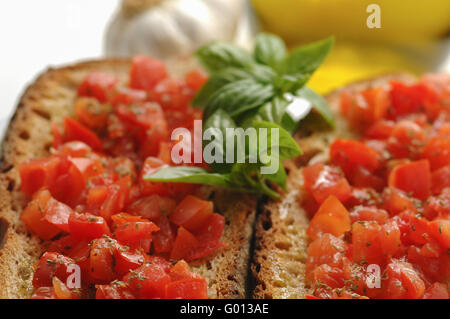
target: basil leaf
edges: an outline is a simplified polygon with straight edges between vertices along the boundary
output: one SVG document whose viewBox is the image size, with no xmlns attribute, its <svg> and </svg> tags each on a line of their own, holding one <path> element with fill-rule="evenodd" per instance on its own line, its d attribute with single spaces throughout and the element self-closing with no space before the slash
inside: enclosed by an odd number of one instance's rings
<svg viewBox="0 0 450 319">
<path fill-rule="evenodd" d="M 331 37 L 324 40 L 319 41 L 308 44 L 300 47 L 291 52 L 288 56 L 283 62 L 281 68 L 283 74 L 289 74 L 293 75 L 300 74 L 312 74 L 322 63 L 325 59 L 329 53 L 334 44 L 334 39 L 335 38 Z"/>
<path fill-rule="evenodd" d="M 266 152 L 270 157 L 272 152 L 272 147 L 278 147 L 279 157 L 280 161 L 296 157 L 302 154 L 301 150 L 296 142 L 289 133 L 277 124 L 264 121 L 254 121 L 253 125 L 258 131 L 258 138 L 261 139 L 262 138 L 267 139 L 266 143 L 267 149 L 263 150 L 259 149 L 259 154 Z M 278 129 L 278 141 L 275 141 L 272 146 L 272 128 Z M 267 136 L 261 136 L 259 129 L 262 128 L 267 128 Z"/>
<path fill-rule="evenodd" d="M 287 176 L 286 170 L 285 169 L 281 162 L 279 168 L 275 174 L 267 174 L 263 176 L 266 178 L 266 179 L 271 181 L 278 185 L 284 190 L 286 190 Z"/>
<path fill-rule="evenodd" d="M 261 163 L 253 164 L 243 164 L 237 163 L 233 165 L 233 166 L 231 175 L 234 183 L 240 187 L 241 189 L 245 189 L 245 185 L 246 186 L 254 191 L 253 192 L 264 194 L 268 196 L 273 199 L 277 199 L 281 196 L 277 192 L 271 189 L 267 186 L 265 182 L 266 178 L 265 177 L 269 175 L 261 175 L 260 170 L 263 165 Z M 270 176 L 275 180 L 282 182 L 282 178 L 277 178 L 275 174 Z"/>
<path fill-rule="evenodd" d="M 210 79 L 208 81 L 197 94 L 192 103 L 195 107 L 204 108 L 211 97 L 214 93 L 227 84 L 241 80 L 252 78 L 261 83 L 268 84 L 272 82 L 276 75 L 272 69 L 268 67 L 260 65 L 249 65 L 247 69 L 243 69 L 232 67 L 223 69 L 211 75 Z"/>
<path fill-rule="evenodd" d="M 194 99 L 192 103 L 195 107 L 204 108 L 211 97 L 214 93 L 225 85 L 234 82 L 248 78 L 249 76 L 248 72 L 243 69 L 235 68 L 227 68 L 213 74 L 208 81 L 197 94 Z"/>
<path fill-rule="evenodd" d="M 254 56 L 255 60 L 260 63 L 264 64 L 276 69 L 281 61 L 285 58 L 286 54 L 286 47 L 284 41 L 279 37 L 275 35 L 263 33 L 256 37 L 255 43 Z"/>
<path fill-rule="evenodd" d="M 263 104 L 274 96 L 274 88 L 270 85 L 265 85 L 251 79 L 247 79 L 230 83 L 224 86 L 219 90 L 208 100 L 204 113 L 204 119 L 206 119 L 219 109 L 224 110 L 227 114 L 233 118 L 247 111 L 255 108 Z"/>
<path fill-rule="evenodd" d="M 204 169 L 198 167 L 184 166 L 177 166 L 175 167 L 169 167 L 163 168 L 151 175 L 143 177 L 144 179 L 156 182 L 172 182 L 183 183 L 204 184 L 214 186 L 227 187 L 231 187 L 232 183 L 230 174 L 223 174 L 213 173 L 209 172 Z"/>
<path fill-rule="evenodd" d="M 235 67 L 242 68 L 250 64 L 254 63 L 253 59 L 249 53 L 243 49 L 231 44 L 223 42 L 213 42 L 204 46 L 197 50 L 195 54 L 201 65 L 208 71 L 212 73 L 228 67 Z"/>
<path fill-rule="evenodd" d="M 286 74 L 277 78 L 274 85 L 279 94 L 282 95 L 285 93 L 294 93 L 304 86 L 308 81 L 310 79 L 310 75 L 308 74 L 302 74 L 292 75 Z"/>
<path fill-rule="evenodd" d="M 307 100 L 311 103 L 313 108 L 325 121 L 330 127 L 335 128 L 335 122 L 333 116 L 333 114 L 330 109 L 325 99 L 321 96 L 311 89 L 307 87 L 303 87 L 302 89 L 296 92 L 296 95 L 303 98 Z"/>
<path fill-rule="evenodd" d="M 226 163 L 226 128 L 235 128 L 236 126 L 234 120 L 226 113 L 223 110 L 219 109 L 209 117 L 204 126 L 204 131 L 211 129 L 215 131 L 213 135 L 215 136 L 210 141 L 204 140 L 203 143 L 203 151 L 207 147 L 213 148 L 218 154 L 215 153 L 215 158 L 220 157 L 221 159 L 221 163 L 215 160 L 214 162 L 209 164 L 214 171 L 221 173 L 225 173 L 230 171 L 232 165 Z"/>
<path fill-rule="evenodd" d="M 241 124 L 244 127 L 251 127 L 254 121 L 265 121 L 274 123 L 281 124 L 287 108 L 289 102 L 284 98 L 279 96 L 275 96 L 272 100 L 267 102 L 259 108 L 256 114 L 252 111 L 248 112 L 248 114 L 242 119 Z"/>
</svg>

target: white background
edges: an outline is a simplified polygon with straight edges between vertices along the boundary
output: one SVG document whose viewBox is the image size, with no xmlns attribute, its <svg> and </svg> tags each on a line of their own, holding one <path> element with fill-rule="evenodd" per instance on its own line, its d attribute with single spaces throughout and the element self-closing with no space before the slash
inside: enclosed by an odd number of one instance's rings
<svg viewBox="0 0 450 319">
<path fill-rule="evenodd" d="M 27 84 L 31 83 L 36 76 L 51 65 L 59 65 L 73 62 L 77 60 L 101 56 L 103 44 L 103 35 L 108 23 L 119 4 L 119 0 L 12 0 L 8 1 L 2 0 L 0 6 L 0 136 L 11 112 Z"/>
</svg>

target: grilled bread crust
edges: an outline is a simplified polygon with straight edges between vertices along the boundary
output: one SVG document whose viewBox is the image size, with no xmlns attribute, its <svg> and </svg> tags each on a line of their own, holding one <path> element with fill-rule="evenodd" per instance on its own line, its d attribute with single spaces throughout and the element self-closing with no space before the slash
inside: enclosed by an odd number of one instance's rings
<svg viewBox="0 0 450 319">
<path fill-rule="evenodd" d="M 297 132 L 295 138 L 305 154 L 284 164 L 289 172 L 287 190 L 278 201 L 270 201 L 262 208 L 255 225 L 255 240 L 251 266 L 254 286 L 252 297 L 259 299 L 293 299 L 304 298 L 306 294 L 311 292 L 305 281 L 305 265 L 309 240 L 306 232 L 309 220 L 305 211 L 300 204 L 305 193 L 301 168 L 309 163 L 320 161 L 327 162 L 329 158 L 329 146 L 335 138 L 354 138 L 357 134 L 349 128 L 346 121 L 339 114 L 340 96 L 341 90 L 359 91 L 372 87 L 386 87 L 392 79 L 407 82 L 413 82 L 415 77 L 405 74 L 398 74 L 385 76 L 361 82 L 355 83 L 331 93 L 327 98 L 328 103 L 334 114 L 336 122 L 336 130 L 312 133 L 301 131 Z"/>
<path fill-rule="evenodd" d="M 0 298 L 28 298 L 32 292 L 33 265 L 37 262 L 48 244 L 28 233 L 26 227 L 20 219 L 20 215 L 28 200 L 20 190 L 20 183 L 18 165 L 28 158 L 48 156 L 52 143 L 50 125 L 52 121 L 61 121 L 64 117 L 73 116 L 73 105 L 77 95 L 77 87 L 89 72 L 93 71 L 104 72 L 117 76 L 123 84 L 127 82 L 130 65 L 130 61 L 125 59 L 110 59 L 79 63 L 75 65 L 54 69 L 50 69 L 38 77 L 36 81 L 28 87 L 19 103 L 2 144 L 0 166 Z M 192 263 L 193 269 L 208 280 L 208 293 L 210 298 L 245 298 L 247 294 L 246 285 L 248 271 L 250 245 L 256 211 L 256 202 L 254 198 L 212 188 L 204 187 L 200 192 L 203 197 L 214 201 L 216 210 L 225 216 L 226 224 L 222 240 L 228 244 L 214 255 Z M 191 58 L 168 61 L 168 66 L 172 74 L 180 75 L 194 65 Z"/>
</svg>

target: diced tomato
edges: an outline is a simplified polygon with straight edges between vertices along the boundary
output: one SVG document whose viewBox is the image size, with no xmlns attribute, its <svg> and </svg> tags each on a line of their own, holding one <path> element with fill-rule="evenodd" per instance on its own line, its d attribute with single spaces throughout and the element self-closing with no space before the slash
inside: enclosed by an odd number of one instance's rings
<svg viewBox="0 0 450 319">
<path fill-rule="evenodd" d="M 336 196 L 341 202 L 345 202 L 351 195 L 351 188 L 343 174 L 336 168 L 318 163 L 305 167 L 302 171 L 305 189 L 312 194 L 316 201 L 320 204 L 324 202 L 330 195 Z"/>
<path fill-rule="evenodd" d="M 117 116 L 123 121 L 133 126 L 147 130 L 153 128 L 158 128 L 163 130 L 167 130 L 167 125 L 165 121 L 164 114 L 161 108 L 158 104 L 149 102 L 144 102 L 128 105 L 119 105 L 116 110 Z"/>
<path fill-rule="evenodd" d="M 373 188 L 374 190 L 381 191 L 385 185 L 384 179 L 376 175 L 363 167 L 358 165 L 354 170 L 350 180 L 353 186 L 361 188 Z"/>
<path fill-rule="evenodd" d="M 448 166 L 441 167 L 441 168 L 434 171 L 431 176 L 431 190 L 433 194 L 438 194 L 442 192 L 444 188 L 450 187 L 450 165 L 446 165 Z"/>
<path fill-rule="evenodd" d="M 344 278 L 344 273 L 343 269 L 336 267 L 332 267 L 326 264 L 322 264 L 313 270 L 313 277 L 314 282 L 318 283 L 323 284 L 331 288 L 340 288 L 344 286 L 345 279 Z"/>
<path fill-rule="evenodd" d="M 47 252 L 42 255 L 39 262 L 36 267 L 33 279 L 33 285 L 35 288 L 42 287 L 53 287 L 53 277 L 57 277 L 64 282 L 66 281 L 67 277 L 71 274 L 68 270 L 68 266 L 75 264 L 74 260 L 58 253 Z"/>
<path fill-rule="evenodd" d="M 354 262 L 362 264 L 375 264 L 382 265 L 384 262 L 384 258 L 381 245 L 379 241 L 379 235 L 382 229 L 380 225 L 376 222 L 372 221 L 370 222 L 357 222 L 352 225 L 352 235 L 353 257 Z"/>
<path fill-rule="evenodd" d="M 165 291 L 167 285 L 171 282 L 171 278 L 166 272 L 163 266 L 157 263 L 147 263 L 142 266 L 132 271 L 124 277 L 123 281 L 129 285 L 133 293 L 140 298 L 149 299 L 160 298 L 164 298 L 166 295 Z"/>
<path fill-rule="evenodd" d="M 198 278 L 199 276 L 193 273 L 191 273 L 190 268 L 186 261 L 183 260 L 179 260 L 174 266 L 170 268 L 169 273 L 170 276 L 173 282 L 174 281 L 183 280 L 187 279 Z"/>
<path fill-rule="evenodd" d="M 345 203 L 347 208 L 352 208 L 355 206 L 361 205 L 368 206 L 379 206 L 381 202 L 382 202 L 381 197 L 376 191 L 370 188 L 361 188 L 353 187 L 352 190 L 351 196 Z"/>
<path fill-rule="evenodd" d="M 53 277 L 52 283 L 53 283 L 54 292 L 57 299 L 80 299 L 81 297 L 81 292 L 78 290 L 72 290 L 68 288 L 68 286 L 57 277 Z"/>
<path fill-rule="evenodd" d="M 30 298 L 31 299 L 56 299 L 56 297 L 55 292 L 53 287 L 38 287 Z"/>
<path fill-rule="evenodd" d="M 343 91 L 341 95 L 341 111 L 348 119 L 351 125 L 355 128 L 364 131 L 369 125 L 385 116 L 389 105 L 389 97 L 387 91 L 381 88 L 366 89 L 361 94 L 348 91 Z"/>
<path fill-rule="evenodd" d="M 153 157 L 148 157 L 145 161 L 142 169 L 140 175 L 139 181 L 141 188 L 141 190 L 144 195 L 148 195 L 157 194 L 163 196 L 169 195 L 169 187 L 167 183 L 155 182 L 150 181 L 146 180 L 146 176 L 150 176 L 158 171 L 162 168 L 169 167 L 166 164 L 157 158 Z"/>
<path fill-rule="evenodd" d="M 145 255 L 142 251 L 137 249 L 133 249 L 129 247 L 118 244 L 116 249 L 114 251 L 114 259 L 115 257 L 114 270 L 118 275 L 126 275 L 129 271 L 134 270 L 144 264 L 145 260 Z"/>
<path fill-rule="evenodd" d="M 141 56 L 137 56 L 133 58 L 130 73 L 130 87 L 133 89 L 145 90 L 148 91 L 154 88 L 160 81 L 164 79 L 168 76 L 166 68 L 164 64 L 160 61 L 149 57 Z"/>
<path fill-rule="evenodd" d="M 176 281 L 169 283 L 166 287 L 166 294 L 165 298 L 170 299 L 177 299 L 181 298 L 186 299 L 208 299 L 207 288 L 207 281 L 203 278 L 193 278 L 191 279 L 187 279 Z"/>
<path fill-rule="evenodd" d="M 319 207 L 319 205 L 312 195 L 308 192 L 301 192 L 299 198 L 299 202 L 301 206 L 307 213 L 309 218 L 311 219 L 317 211 Z"/>
<path fill-rule="evenodd" d="M 406 120 L 402 120 L 397 123 L 394 128 L 388 140 L 388 150 L 391 154 L 397 158 L 415 158 L 420 154 L 422 149 L 425 144 L 426 136 L 424 130 L 418 125 L 412 121 Z"/>
<path fill-rule="evenodd" d="M 220 241 L 222 236 L 225 225 L 225 219 L 223 216 L 213 212 L 200 230 L 196 232 L 196 237 L 199 242 L 199 246 L 193 251 L 187 252 L 187 256 L 184 257 L 185 260 L 189 261 L 201 258 L 211 254 L 215 252 L 220 248 L 226 245 L 226 244 Z"/>
<path fill-rule="evenodd" d="M 93 72 L 88 75 L 81 84 L 78 89 L 78 96 L 94 97 L 103 103 L 107 101 L 111 93 L 114 89 L 118 82 L 117 78 L 108 74 L 97 72 Z"/>
<path fill-rule="evenodd" d="M 145 101 L 147 98 L 147 92 L 142 90 L 137 90 L 126 88 L 122 88 L 122 87 L 116 89 L 112 98 L 111 103 L 113 106 L 117 106 L 121 104 L 126 105 L 128 105 L 136 103 Z"/>
<path fill-rule="evenodd" d="M 436 282 L 426 289 L 426 290 L 423 297 L 425 299 L 450 299 L 449 292 L 446 284 Z"/>
<path fill-rule="evenodd" d="M 98 211 L 98 213 L 101 206 L 106 199 L 108 195 L 108 187 L 106 186 L 94 186 L 88 190 L 88 194 L 86 199 L 87 209 L 90 211 Z"/>
<path fill-rule="evenodd" d="M 425 158 L 429 160 L 432 171 L 448 165 L 450 165 L 450 138 L 436 137 L 429 140 L 424 149 L 422 154 L 423 158 Z"/>
<path fill-rule="evenodd" d="M 431 178 L 430 165 L 427 160 L 418 161 L 396 166 L 392 171 L 389 176 L 388 182 L 389 186 L 397 188 L 407 193 L 411 193 L 414 197 L 422 200 L 426 199 L 431 193 Z"/>
<path fill-rule="evenodd" d="M 56 122 L 52 122 L 51 127 L 51 131 L 53 138 L 53 140 L 52 145 L 55 150 L 58 150 L 60 146 L 64 143 L 64 139 L 63 135 L 59 126 Z"/>
<path fill-rule="evenodd" d="M 102 217 L 93 215 L 88 213 L 79 214 L 75 212 L 70 215 L 69 222 L 70 233 L 74 238 L 81 239 L 90 240 L 101 237 L 104 235 L 110 236 L 109 228 L 106 222 Z"/>
<path fill-rule="evenodd" d="M 190 251 L 194 251 L 200 244 L 199 240 L 191 233 L 183 227 L 179 227 L 175 241 L 170 256 L 171 259 L 179 260 L 180 259 L 185 258 Z"/>
<path fill-rule="evenodd" d="M 332 163 L 341 167 L 347 176 L 352 176 L 355 168 L 359 165 L 372 172 L 379 167 L 378 155 L 376 151 L 361 142 L 350 140 L 337 139 L 330 145 L 330 156 Z"/>
<path fill-rule="evenodd" d="M 156 220 L 156 224 L 161 229 L 153 234 L 153 243 L 154 249 L 156 253 L 167 253 L 172 251 L 173 245 L 175 241 L 175 233 L 171 226 L 171 225 L 167 217 L 163 214 Z"/>
<path fill-rule="evenodd" d="M 439 243 L 442 247 L 444 249 L 450 249 L 450 220 L 448 219 L 436 219 L 438 220 L 431 221 L 429 224 L 429 229 L 430 233 Z"/>
<path fill-rule="evenodd" d="M 162 197 L 158 195 L 152 195 L 140 199 L 136 201 L 127 207 L 126 211 L 132 215 L 141 216 L 148 219 L 152 221 L 158 220 L 158 218 L 162 215 L 160 214 L 169 215 L 174 211 L 176 206 L 176 202 L 172 199 L 168 197 Z"/>
<path fill-rule="evenodd" d="M 73 211 L 70 207 L 52 198 L 50 198 L 47 203 L 47 204 L 44 208 L 45 212 L 44 219 L 48 221 L 49 223 L 54 225 L 64 232 L 69 232 L 69 218 Z M 45 193 L 45 190 L 41 191 Z"/>
<path fill-rule="evenodd" d="M 182 110 L 186 108 L 188 104 L 194 96 L 194 92 L 191 88 L 187 86 L 185 82 L 181 80 L 172 78 L 167 78 L 158 83 L 153 89 L 150 94 L 151 98 L 159 104 L 165 109 L 175 109 Z"/>
<path fill-rule="evenodd" d="M 80 141 L 85 143 L 94 149 L 94 150 L 101 151 L 103 150 L 102 142 L 96 134 L 78 122 L 70 118 L 64 118 L 65 140 L 68 141 Z"/>
<path fill-rule="evenodd" d="M 308 250 L 308 257 L 306 263 L 306 272 L 307 280 L 309 281 L 313 280 L 313 270 L 317 267 L 323 264 L 327 264 L 331 266 L 342 266 L 342 263 L 347 247 L 346 243 L 341 239 L 327 233 L 321 236 L 316 239 L 309 245 Z"/>
<path fill-rule="evenodd" d="M 30 197 L 32 195 L 42 187 L 47 186 L 54 180 L 60 161 L 58 157 L 51 157 L 49 158 L 35 159 L 31 159 L 24 162 L 20 164 L 19 169 L 20 176 L 21 182 L 21 190 Z"/>
<path fill-rule="evenodd" d="M 208 75 L 201 69 L 200 68 L 196 68 L 186 73 L 185 77 L 184 79 L 188 87 L 195 91 L 196 91 L 200 90 L 207 81 L 208 79 Z"/>
<path fill-rule="evenodd" d="M 385 295 L 390 298 L 395 299 L 402 299 L 406 298 L 415 299 L 423 297 L 425 290 L 425 284 L 417 272 L 410 263 L 405 262 L 394 259 L 386 268 L 387 280 L 383 283 Z"/>
<path fill-rule="evenodd" d="M 84 177 L 84 181 L 87 182 L 90 178 L 95 176 L 102 175 L 104 170 L 103 166 L 101 162 L 102 161 L 86 158 L 70 158 L 71 162 L 74 164 Z"/>
<path fill-rule="evenodd" d="M 48 240 L 54 237 L 61 232 L 61 229 L 55 225 L 51 224 L 48 220 L 45 219 L 45 215 L 48 202 L 51 200 L 51 194 L 46 190 L 42 190 L 35 195 L 32 201 L 28 203 L 28 204 L 22 213 L 21 219 L 26 225 L 28 230 L 37 235 L 40 239 Z"/>
<path fill-rule="evenodd" d="M 319 209 L 317 213 L 315 214 L 308 227 L 307 233 L 313 241 L 323 234 L 328 233 L 333 235 L 337 237 L 341 235 L 350 230 L 351 226 L 350 215 L 346 209 L 338 199 L 334 196 L 329 196 L 322 204 Z"/>
<path fill-rule="evenodd" d="M 116 247 L 117 241 L 107 236 L 98 239 L 94 239 L 91 244 L 90 259 L 90 271 L 89 275 L 96 280 L 102 282 L 109 282 L 116 279 L 117 275 L 114 271 L 114 250 Z"/>
<path fill-rule="evenodd" d="M 77 120 L 83 125 L 84 125 L 90 129 L 96 130 L 100 130 L 105 127 L 108 117 L 110 110 L 110 105 L 101 103 L 97 100 L 89 98 L 79 98 L 75 103 L 75 112 Z"/>
<path fill-rule="evenodd" d="M 385 117 L 390 104 L 388 92 L 383 88 L 370 88 L 363 91 L 362 90 L 362 94 L 366 101 L 368 106 L 369 118 L 372 123 L 382 119 Z"/>
<path fill-rule="evenodd" d="M 106 285 L 96 285 L 96 299 L 135 299 L 135 297 L 126 283 L 121 281 L 114 281 L 110 284 Z"/>
<path fill-rule="evenodd" d="M 351 222 L 354 223 L 360 221 L 375 221 L 379 223 L 381 225 L 386 223 L 389 217 L 389 214 L 383 209 L 379 209 L 375 207 L 368 207 L 358 206 L 354 208 L 350 213 Z"/>
<path fill-rule="evenodd" d="M 393 187 L 389 187 L 384 190 L 383 195 L 383 208 L 388 211 L 392 215 L 396 215 L 406 210 L 412 211 L 416 212 L 416 207 L 412 199 L 407 196 L 401 191 Z"/>
<path fill-rule="evenodd" d="M 100 211 L 100 215 L 107 221 L 109 221 L 112 215 L 116 214 L 122 211 L 128 199 L 131 182 L 131 177 L 128 175 L 118 181 L 114 184 L 108 186 L 108 193 L 106 198 L 101 207 Z"/>
<path fill-rule="evenodd" d="M 377 139 L 386 139 L 390 137 L 391 136 L 395 126 L 395 122 L 387 120 L 381 120 L 383 121 L 378 121 L 371 125 L 366 131 L 366 136 L 370 138 Z"/>
<path fill-rule="evenodd" d="M 390 96 L 392 105 L 392 108 L 388 111 L 391 116 L 396 117 L 413 113 L 420 111 L 424 104 L 424 100 L 428 94 L 428 89 L 422 84 L 408 85 L 400 82 L 394 81 L 391 84 Z"/>
<path fill-rule="evenodd" d="M 58 150 L 58 154 L 65 155 L 72 157 L 80 158 L 87 157 L 92 154 L 92 148 L 86 144 L 82 142 L 78 141 L 70 141 L 72 142 L 67 142 L 62 145 L 61 146 Z"/>
<path fill-rule="evenodd" d="M 423 210 L 424 215 L 427 219 L 432 220 L 437 217 L 441 217 L 450 216 L 450 188 L 446 188 L 439 196 L 431 196 L 425 203 L 424 212 Z"/>
<path fill-rule="evenodd" d="M 182 226 L 189 231 L 194 233 L 200 229 L 208 219 L 213 212 L 213 203 L 209 201 L 204 201 L 194 196 L 189 195 L 177 206 L 175 210 L 170 216 L 170 221 L 176 225 Z"/>
<path fill-rule="evenodd" d="M 149 252 L 152 239 L 152 233 L 157 231 L 160 229 L 155 224 L 143 218 L 122 213 L 117 215 L 111 216 L 115 226 L 115 236 L 120 243 L 132 247 L 136 248 L 141 247 L 145 252 Z"/>
</svg>

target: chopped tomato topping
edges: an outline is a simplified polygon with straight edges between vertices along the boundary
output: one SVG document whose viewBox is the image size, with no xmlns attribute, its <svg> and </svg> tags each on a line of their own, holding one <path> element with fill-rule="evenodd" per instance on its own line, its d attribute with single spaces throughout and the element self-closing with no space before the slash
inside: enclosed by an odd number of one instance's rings
<svg viewBox="0 0 450 319">
<path fill-rule="evenodd" d="M 328 233 L 338 237 L 339 236 L 350 230 L 351 224 L 350 216 L 347 210 L 338 199 L 334 196 L 329 196 L 322 204 L 317 212 L 311 221 L 307 230 L 307 234 L 314 240 L 323 234 Z"/>
<path fill-rule="evenodd" d="M 307 233 L 311 237 L 306 264 L 306 276 L 308 285 L 314 289 L 314 298 L 442 298 L 449 299 L 448 279 L 450 275 L 450 258 L 448 254 L 450 246 L 450 129 L 450 79 L 448 75 L 425 75 L 415 84 L 392 82 L 389 87 L 371 88 L 361 92 L 343 91 L 341 95 L 341 111 L 350 123 L 362 135 L 359 140 L 335 139 L 330 148 L 330 164 L 312 164 L 303 169 L 306 193 L 301 192 L 301 204 L 311 218 Z M 342 188 L 318 188 L 319 172 L 325 168 L 329 171 L 343 171 L 350 190 L 342 197 Z M 349 213 L 343 208 L 338 199 L 344 204 Z"/>
<path fill-rule="evenodd" d="M 154 88 L 156 84 L 167 77 L 168 75 L 166 67 L 162 62 L 155 59 L 143 56 L 137 56 L 133 58 L 130 73 L 130 86 L 132 89 L 136 89 L 148 91 Z"/>
<path fill-rule="evenodd" d="M 81 84 L 78 89 L 78 95 L 88 97 L 94 97 L 102 103 L 108 101 L 110 95 L 113 90 L 118 82 L 117 78 L 108 74 L 95 72 L 89 74 Z"/>
</svg>

